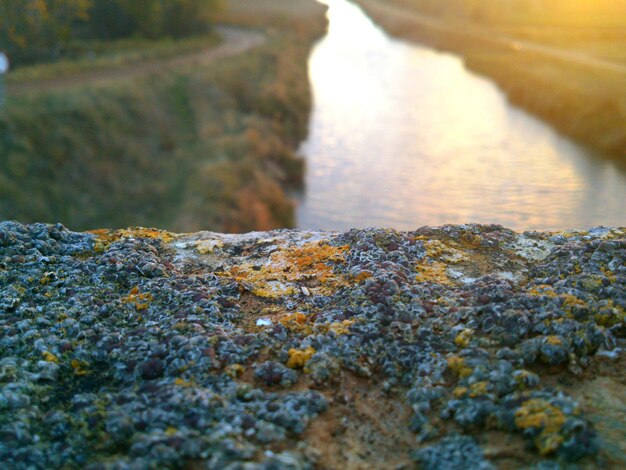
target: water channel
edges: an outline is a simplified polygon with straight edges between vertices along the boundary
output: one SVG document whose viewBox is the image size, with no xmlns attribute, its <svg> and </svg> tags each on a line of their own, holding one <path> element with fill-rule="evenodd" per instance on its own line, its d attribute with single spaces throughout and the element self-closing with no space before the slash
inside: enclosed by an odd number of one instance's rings
<svg viewBox="0 0 626 470">
<path fill-rule="evenodd" d="M 329 32 L 313 49 L 308 66 L 315 100 L 308 137 L 299 150 L 307 160 L 306 186 L 298 206 L 298 224 L 300 228 L 340 230 L 375 226 L 409 230 L 425 225 L 475 222 L 500 224 L 516 229 L 550 229 L 587 228 L 598 225 L 626 225 L 626 171 L 612 162 L 601 158 L 557 133 L 547 124 L 508 103 L 503 93 L 490 81 L 467 70 L 460 57 L 390 37 L 369 19 L 359 7 L 345 0 L 323 0 L 328 5 Z"/>
</svg>

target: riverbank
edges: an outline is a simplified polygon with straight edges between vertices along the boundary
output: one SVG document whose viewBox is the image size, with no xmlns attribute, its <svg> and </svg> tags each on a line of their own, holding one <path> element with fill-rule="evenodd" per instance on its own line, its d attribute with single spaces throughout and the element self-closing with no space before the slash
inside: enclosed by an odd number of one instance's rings
<svg viewBox="0 0 626 470">
<path fill-rule="evenodd" d="M 547 41 L 542 47 L 524 47 L 524 43 L 529 41 L 535 46 L 541 35 L 535 32 L 530 35 L 508 30 L 504 40 L 502 31 L 448 18 L 442 19 L 424 15 L 410 2 L 400 0 L 388 3 L 377 0 L 355 0 L 373 19 L 394 36 L 425 43 L 433 47 L 462 54 L 468 68 L 494 80 L 506 94 L 511 102 L 541 117 L 563 133 L 609 157 L 626 162 L 626 92 L 624 86 L 626 78 L 626 65 L 621 55 L 606 56 L 601 54 L 596 58 L 592 54 L 593 48 L 588 46 L 582 55 L 592 60 L 574 60 L 562 45 Z M 610 67 L 602 62 L 615 65 Z"/>
<path fill-rule="evenodd" d="M 199 49 L 198 38 L 179 42 L 156 47 L 135 64 L 124 60 L 103 76 L 97 72 L 103 68 L 77 65 L 75 75 L 66 73 L 73 68 L 64 63 L 64 79 L 53 78 L 48 69 L 21 70 L 22 77 L 32 76 L 32 86 L 23 80 L 13 95 L 10 82 L 8 106 L 0 114 L 0 216 L 24 221 L 59 220 L 76 229 L 98 226 L 117 227 L 133 224 L 156 225 L 182 231 L 206 228 L 228 231 L 263 230 L 294 225 L 293 203 L 287 193 L 302 183 L 303 163 L 295 150 L 305 136 L 312 101 L 307 77 L 307 59 L 312 43 L 325 32 L 324 6 L 308 1 L 273 0 L 262 11 L 243 1 L 229 0 L 217 21 L 231 28 L 219 46 L 210 37 L 204 50 Z M 245 36 L 244 48 L 232 45 Z M 224 55 L 214 52 L 225 47 Z"/>
<path fill-rule="evenodd" d="M 232 235 L 203 232 L 182 235 L 154 229 L 100 230 L 78 234 L 58 225 L 1 223 L 0 235 L 0 459 L 11 468 L 199 468 L 310 469 L 423 468 L 427 470 L 478 468 L 624 468 L 625 460 L 626 359 L 626 229 L 609 228 L 553 233 L 516 233 L 499 226 L 466 225 L 423 228 L 410 232 L 376 229 L 341 232 L 284 231 Z"/>
</svg>

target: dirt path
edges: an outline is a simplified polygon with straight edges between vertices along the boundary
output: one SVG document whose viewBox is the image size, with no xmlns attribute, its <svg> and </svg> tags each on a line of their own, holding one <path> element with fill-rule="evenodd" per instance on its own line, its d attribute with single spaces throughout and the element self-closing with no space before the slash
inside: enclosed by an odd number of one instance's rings
<svg viewBox="0 0 626 470">
<path fill-rule="evenodd" d="M 71 87 L 99 84 L 116 80 L 134 78 L 160 72 L 167 69 L 174 69 L 191 64 L 206 64 L 224 58 L 239 54 L 264 43 L 266 39 L 261 33 L 232 27 L 221 26 L 216 28 L 223 40 L 219 45 L 203 50 L 164 60 L 155 59 L 121 66 L 106 70 L 90 70 L 67 77 L 28 81 L 16 84 L 7 84 L 8 95 L 14 96 L 36 92 L 46 92 Z"/>
<path fill-rule="evenodd" d="M 512 38 L 507 36 L 490 33 L 486 33 L 481 29 L 465 25 L 456 25 L 452 26 L 448 23 L 426 15 L 421 14 L 411 9 L 385 3 L 378 0 L 357 0 L 357 2 L 368 10 L 375 11 L 394 19 L 404 21 L 408 20 L 432 29 L 448 32 L 460 33 L 469 37 L 492 43 L 495 45 L 507 47 L 513 51 L 527 51 L 547 57 L 585 66 L 626 74 L 626 64 L 611 61 L 597 58 L 571 50 L 557 48 Z"/>
</svg>

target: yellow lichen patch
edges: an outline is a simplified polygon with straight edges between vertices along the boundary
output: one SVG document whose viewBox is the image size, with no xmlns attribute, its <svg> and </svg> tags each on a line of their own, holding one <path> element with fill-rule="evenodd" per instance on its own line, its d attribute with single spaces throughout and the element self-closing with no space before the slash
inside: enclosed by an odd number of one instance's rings
<svg viewBox="0 0 626 470">
<path fill-rule="evenodd" d="M 424 248 L 425 246 L 427 256 L 433 259 L 437 259 L 446 262 L 444 263 L 454 264 L 468 260 L 468 256 L 460 250 L 451 247 L 436 239 L 427 239 L 423 241 Z"/>
<path fill-rule="evenodd" d="M 452 356 L 447 358 L 448 368 L 460 378 L 468 377 L 472 373 L 472 369 L 466 365 L 465 361 L 462 357 L 456 356 Z"/>
<path fill-rule="evenodd" d="M 211 253 L 216 249 L 222 248 L 224 245 L 221 240 L 201 240 L 196 243 L 195 248 L 198 253 L 203 254 L 207 254 Z"/>
<path fill-rule="evenodd" d="M 46 272 L 48 273 L 44 273 L 44 274 L 39 281 L 41 285 L 46 285 L 56 279 L 56 277 L 55 273 L 51 272 Z"/>
<path fill-rule="evenodd" d="M 587 303 L 575 296 L 570 294 L 562 294 L 558 296 L 563 300 L 563 307 L 570 310 L 574 307 L 587 307 Z"/>
<path fill-rule="evenodd" d="M 614 272 L 609 269 L 605 267 L 601 267 L 601 271 L 603 274 L 609 281 L 612 284 L 616 282 L 617 278 Z"/>
<path fill-rule="evenodd" d="M 464 329 L 464 330 L 460 332 L 457 336 L 454 341 L 457 346 L 462 347 L 466 347 L 468 346 L 470 342 L 474 332 L 470 329 Z"/>
<path fill-rule="evenodd" d="M 558 294 L 553 290 L 552 286 L 541 284 L 543 285 L 538 285 L 531 288 L 528 292 L 529 295 L 536 296 L 546 296 L 552 298 L 558 297 Z"/>
<path fill-rule="evenodd" d="M 536 428 L 552 432 L 558 432 L 561 428 L 565 421 L 565 417 L 562 411 L 558 408 L 552 405 L 548 401 L 541 399 L 532 399 L 523 403 L 515 412 L 515 422 L 517 427 L 521 429 Z"/>
<path fill-rule="evenodd" d="M 244 366 L 240 364 L 232 364 L 227 367 L 225 371 L 227 375 L 234 379 L 239 377 L 242 376 L 245 370 Z"/>
<path fill-rule="evenodd" d="M 516 383 L 517 387 L 522 388 L 526 388 L 530 377 L 532 376 L 532 373 L 528 371 L 524 370 L 519 370 L 519 372 L 514 376 L 515 378 Z"/>
<path fill-rule="evenodd" d="M 468 388 L 463 386 L 459 386 L 461 387 L 457 387 L 453 390 L 453 394 L 456 399 L 461 398 L 467 395 L 468 393 Z"/>
<path fill-rule="evenodd" d="M 535 440 L 535 445 L 542 455 L 546 455 L 551 453 L 557 450 L 561 445 L 564 441 L 564 437 L 557 433 L 546 433 L 542 432 Z"/>
<path fill-rule="evenodd" d="M 601 309 L 594 317 L 597 324 L 604 327 L 611 327 L 617 324 L 622 323 L 626 323 L 626 310 L 617 305 L 615 305 L 613 301 L 609 299 L 607 306 Z"/>
<path fill-rule="evenodd" d="M 480 381 L 471 385 L 469 391 L 469 395 L 473 398 L 484 395 L 488 393 L 488 388 L 489 382 L 484 381 Z"/>
<path fill-rule="evenodd" d="M 561 337 L 552 335 L 545 338 L 546 343 L 553 345 L 561 345 L 562 343 Z"/>
<path fill-rule="evenodd" d="M 483 239 L 480 235 L 467 231 L 461 233 L 461 235 L 459 238 L 461 244 L 473 249 L 480 248 L 482 245 Z"/>
<path fill-rule="evenodd" d="M 90 374 L 89 370 L 87 369 L 88 365 L 88 363 L 84 361 L 81 361 L 77 359 L 73 359 L 70 364 L 73 370 L 75 375 L 80 376 L 82 376 Z"/>
<path fill-rule="evenodd" d="M 427 255 L 432 258 L 437 258 L 447 250 L 447 246 L 440 241 L 435 239 L 429 239 L 423 236 L 415 239 L 417 240 L 421 240 L 424 246 Z"/>
<path fill-rule="evenodd" d="M 42 355 L 45 361 L 50 362 L 59 363 L 59 361 L 56 355 L 55 355 L 50 352 L 46 351 L 42 353 Z"/>
<path fill-rule="evenodd" d="M 284 248 L 272 253 L 266 263 L 260 267 L 249 263 L 233 267 L 225 275 L 246 283 L 252 286 L 251 291 L 256 296 L 273 299 L 302 293 L 300 284 L 306 284 L 308 292 L 318 293 L 328 295 L 340 287 L 348 284 L 347 280 L 343 275 L 335 274 L 331 263 L 345 263 L 344 253 L 348 250 L 347 246 L 337 247 L 319 242 L 311 242 L 300 246 Z"/>
<path fill-rule="evenodd" d="M 349 328 L 354 322 L 354 320 L 344 320 L 341 322 L 334 322 L 328 325 L 328 331 L 332 331 L 337 335 L 344 335 L 350 333 Z M 324 326 L 323 324 L 319 326 Z"/>
<path fill-rule="evenodd" d="M 178 235 L 162 230 L 152 228 L 134 227 L 117 230 L 101 229 L 90 231 L 88 232 L 96 235 L 97 238 L 94 245 L 94 250 L 98 252 L 104 251 L 112 244 L 124 238 L 141 238 L 158 239 L 166 243 L 173 241 Z"/>
<path fill-rule="evenodd" d="M 310 359 L 317 351 L 312 347 L 308 347 L 303 351 L 292 348 L 288 351 L 289 357 L 286 366 L 293 369 L 298 368 L 303 368 Z"/>
<path fill-rule="evenodd" d="M 446 264 L 439 262 L 433 262 L 429 264 L 421 264 L 417 265 L 418 273 L 415 278 L 416 282 L 427 282 L 439 284 L 448 285 L 451 283 L 446 270 Z"/>
<path fill-rule="evenodd" d="M 172 426 L 170 426 L 166 428 L 164 432 L 167 436 L 171 437 L 177 434 L 178 430 L 174 427 Z"/>
<path fill-rule="evenodd" d="M 266 298 L 278 298 L 293 294 L 297 292 L 297 289 L 294 287 L 278 281 L 269 281 L 264 283 L 259 287 L 254 288 L 252 291 L 253 294 L 259 297 Z"/>
<path fill-rule="evenodd" d="M 563 441 L 563 439 L 559 432 L 565 422 L 565 416 L 562 411 L 545 400 L 541 399 L 532 399 L 525 402 L 515 411 L 515 423 L 518 428 L 522 430 L 533 428 L 542 431 L 535 440 L 535 444 L 542 455 L 549 454 L 558 448 Z"/>
<path fill-rule="evenodd" d="M 176 378 L 174 382 L 175 385 L 183 387 L 192 387 L 193 385 L 193 383 L 182 378 Z"/>
<path fill-rule="evenodd" d="M 136 285 L 131 290 L 128 295 L 122 298 L 122 302 L 127 303 L 134 303 L 135 307 L 137 311 L 141 311 L 147 309 L 150 303 L 153 299 L 152 293 L 141 293 Z"/>
</svg>

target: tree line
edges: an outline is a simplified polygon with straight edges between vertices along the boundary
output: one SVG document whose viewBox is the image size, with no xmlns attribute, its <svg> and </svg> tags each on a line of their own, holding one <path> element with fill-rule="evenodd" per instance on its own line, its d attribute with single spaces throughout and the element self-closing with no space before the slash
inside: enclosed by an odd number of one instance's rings
<svg viewBox="0 0 626 470">
<path fill-rule="evenodd" d="M 220 0 L 0 0 L 0 49 L 8 53 L 14 64 L 25 64 L 40 61 L 57 59 L 65 54 L 72 42 L 83 40 L 109 40 L 137 36 L 148 38 L 171 37 L 179 37 L 204 31 L 209 27 L 212 15 L 217 9 Z"/>
</svg>

